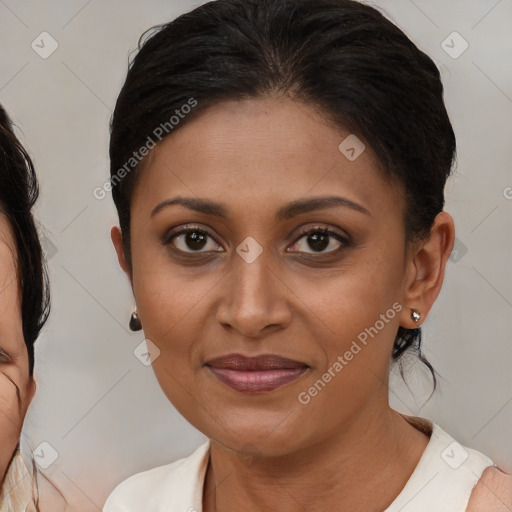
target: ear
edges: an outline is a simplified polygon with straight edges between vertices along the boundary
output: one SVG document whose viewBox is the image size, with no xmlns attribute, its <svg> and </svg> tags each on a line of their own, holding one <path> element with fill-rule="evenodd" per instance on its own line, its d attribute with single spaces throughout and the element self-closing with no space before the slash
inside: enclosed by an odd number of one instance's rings
<svg viewBox="0 0 512 512">
<path fill-rule="evenodd" d="M 113 226 L 111 230 L 111 237 L 115 250 L 117 254 L 118 261 L 121 268 L 127 275 L 131 283 L 131 272 L 125 256 L 122 233 L 121 229 L 117 226 Z"/>
<path fill-rule="evenodd" d="M 447 261 L 453 249 L 455 237 L 455 231 L 453 219 L 447 212 L 441 212 L 436 217 L 429 238 L 415 247 L 412 255 L 407 263 L 405 290 L 404 307 L 400 321 L 401 326 L 410 329 L 416 328 L 424 321 L 439 293 L 442 285 Z M 410 316 L 413 309 L 421 315 L 419 322 L 414 322 Z"/>
</svg>

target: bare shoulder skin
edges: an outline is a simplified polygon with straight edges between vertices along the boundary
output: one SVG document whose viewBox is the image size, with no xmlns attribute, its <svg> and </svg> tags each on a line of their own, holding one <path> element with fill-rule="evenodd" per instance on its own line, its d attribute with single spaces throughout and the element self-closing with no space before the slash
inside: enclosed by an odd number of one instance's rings
<svg viewBox="0 0 512 512">
<path fill-rule="evenodd" d="M 468 504 L 467 512 L 508 512 L 512 511 L 512 475 L 505 473 L 501 469 L 491 466 L 486 469 L 473 491 Z"/>
</svg>

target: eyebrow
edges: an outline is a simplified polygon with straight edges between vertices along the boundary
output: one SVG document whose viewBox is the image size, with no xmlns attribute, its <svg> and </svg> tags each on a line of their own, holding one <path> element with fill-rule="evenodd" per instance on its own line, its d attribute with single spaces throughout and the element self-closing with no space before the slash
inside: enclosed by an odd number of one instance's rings
<svg viewBox="0 0 512 512">
<path fill-rule="evenodd" d="M 276 219 L 279 221 L 287 220 L 300 214 L 339 206 L 349 208 L 365 215 L 371 216 L 370 212 L 363 206 L 349 199 L 339 196 L 325 196 L 293 201 L 279 208 L 276 214 Z M 192 210 L 202 213 L 219 217 L 224 219 L 228 218 L 228 211 L 226 207 L 219 203 L 204 199 L 179 197 L 165 200 L 157 205 L 152 211 L 150 216 L 152 217 L 165 208 L 174 205 L 180 205 Z"/>
</svg>

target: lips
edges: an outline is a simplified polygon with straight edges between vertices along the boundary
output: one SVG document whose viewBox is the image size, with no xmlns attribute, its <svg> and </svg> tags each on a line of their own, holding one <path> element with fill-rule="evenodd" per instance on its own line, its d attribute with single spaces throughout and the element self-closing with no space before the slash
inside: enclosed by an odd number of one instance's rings
<svg viewBox="0 0 512 512">
<path fill-rule="evenodd" d="M 272 354 L 266 354 L 253 357 L 247 357 L 240 354 L 231 354 L 210 360 L 205 365 L 218 380 L 235 390 L 245 392 L 260 392 L 273 390 L 299 379 L 310 367 L 304 363 Z"/>
</svg>

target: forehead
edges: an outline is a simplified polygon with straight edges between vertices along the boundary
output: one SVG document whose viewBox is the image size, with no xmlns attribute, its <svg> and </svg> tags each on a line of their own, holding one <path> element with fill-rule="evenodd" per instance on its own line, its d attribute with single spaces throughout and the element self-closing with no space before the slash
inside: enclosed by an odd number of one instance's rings
<svg viewBox="0 0 512 512">
<path fill-rule="evenodd" d="M 132 203 L 134 209 L 147 208 L 174 195 L 182 195 L 215 198 L 236 208 L 247 207 L 247 200 L 259 202 L 261 206 L 279 201 L 284 202 L 311 196 L 327 195 L 337 192 L 350 199 L 364 204 L 370 209 L 380 210 L 387 204 L 396 206 L 400 189 L 379 167 L 379 162 L 370 147 L 353 134 L 322 117 L 314 107 L 291 99 L 270 97 L 235 101 L 226 101 L 209 108 L 162 141 L 151 153 L 135 191 Z M 347 158 L 355 153 L 346 153 L 346 145 L 355 149 L 357 158 Z"/>
</svg>

